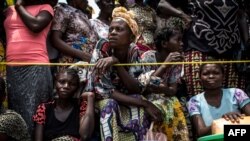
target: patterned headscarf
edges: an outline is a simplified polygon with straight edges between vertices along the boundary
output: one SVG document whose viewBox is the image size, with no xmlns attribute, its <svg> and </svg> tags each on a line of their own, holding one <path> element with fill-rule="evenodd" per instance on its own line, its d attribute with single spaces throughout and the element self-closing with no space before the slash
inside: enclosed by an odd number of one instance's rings
<svg viewBox="0 0 250 141">
<path fill-rule="evenodd" d="M 127 23 L 130 28 L 132 32 L 135 36 L 136 38 L 138 34 L 138 26 L 134 18 L 134 13 L 132 11 L 128 11 L 126 8 L 122 7 L 118 7 L 114 9 L 112 14 L 112 18 L 115 19 L 121 19 Z"/>
</svg>

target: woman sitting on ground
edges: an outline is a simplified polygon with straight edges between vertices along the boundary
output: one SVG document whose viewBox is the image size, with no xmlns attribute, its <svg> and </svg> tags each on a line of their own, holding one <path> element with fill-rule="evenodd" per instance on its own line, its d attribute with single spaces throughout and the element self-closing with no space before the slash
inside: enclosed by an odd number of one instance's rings
<svg viewBox="0 0 250 141">
<path fill-rule="evenodd" d="M 212 121 L 223 117 L 227 120 L 231 120 L 233 122 L 238 122 L 239 118 L 243 118 L 243 114 L 250 116 L 250 99 L 244 91 L 240 89 L 236 88 L 223 88 L 222 85 L 224 74 L 224 69 L 222 65 L 218 64 L 203 64 L 200 68 L 200 79 L 202 84 L 204 88 L 204 92 L 192 97 L 188 103 L 188 108 L 195 131 L 198 137 L 207 135 L 211 134 L 211 127 Z"/>
</svg>

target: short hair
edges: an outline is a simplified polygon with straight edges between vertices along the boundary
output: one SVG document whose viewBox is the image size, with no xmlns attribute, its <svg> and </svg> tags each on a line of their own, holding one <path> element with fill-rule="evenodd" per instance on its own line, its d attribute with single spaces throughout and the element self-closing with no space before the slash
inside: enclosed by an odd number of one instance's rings
<svg viewBox="0 0 250 141">
<path fill-rule="evenodd" d="M 74 80 L 75 79 L 76 79 L 78 84 L 77 84 L 79 87 L 80 83 L 80 79 L 78 73 L 79 72 L 75 69 L 71 68 L 66 68 L 68 69 L 65 69 L 61 71 L 60 70 L 57 74 L 56 72 L 56 80 L 58 76 L 58 75 L 64 73 L 66 73 L 72 76 Z"/>
<path fill-rule="evenodd" d="M 166 26 L 161 29 L 157 31 L 156 30 L 156 34 L 154 40 L 156 47 L 157 50 L 160 51 L 162 47 L 161 44 L 164 41 L 169 41 L 170 37 L 171 37 L 177 33 L 177 31 L 181 32 L 182 34 L 184 30 L 184 25 L 185 25 L 183 20 L 179 18 L 175 17 L 171 17 L 167 20 L 166 25 Z"/>
</svg>

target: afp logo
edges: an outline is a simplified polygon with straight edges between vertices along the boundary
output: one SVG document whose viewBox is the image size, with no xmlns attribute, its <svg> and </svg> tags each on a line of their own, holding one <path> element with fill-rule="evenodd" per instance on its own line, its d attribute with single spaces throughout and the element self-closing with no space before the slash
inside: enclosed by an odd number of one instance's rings
<svg viewBox="0 0 250 141">
<path fill-rule="evenodd" d="M 224 141 L 228 141 L 234 139 L 232 140 L 237 139 L 242 139 L 239 141 L 248 141 L 250 137 L 250 125 L 224 125 Z"/>
</svg>

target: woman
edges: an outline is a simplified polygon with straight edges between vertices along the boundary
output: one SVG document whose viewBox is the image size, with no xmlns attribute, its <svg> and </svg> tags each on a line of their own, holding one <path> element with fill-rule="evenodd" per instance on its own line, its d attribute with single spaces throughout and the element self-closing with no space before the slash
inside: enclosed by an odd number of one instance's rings
<svg viewBox="0 0 250 141">
<path fill-rule="evenodd" d="M 32 133 L 33 129 L 33 125 L 32 117 L 38 104 L 42 102 L 47 100 L 52 97 L 52 79 L 50 70 L 49 66 L 40 66 L 35 63 L 49 63 L 48 55 L 46 48 L 46 39 L 50 28 L 50 24 L 53 18 L 54 12 L 50 3 L 55 1 L 44 1 L 22 0 L 17 0 L 16 4 L 8 8 L 6 12 L 6 18 L 4 24 L 6 32 L 7 42 L 6 58 L 8 63 L 34 63 L 34 65 L 15 65 L 15 64 L 7 66 L 7 81 L 8 85 L 7 90 L 8 96 L 9 108 L 14 110 L 18 113 L 22 115 L 27 124 L 29 128 L 29 133 L 33 134 Z"/>
<path fill-rule="evenodd" d="M 219 64 L 205 64 L 200 67 L 200 76 L 201 82 L 204 88 L 204 92 L 198 94 L 190 99 L 188 103 L 188 108 L 194 128 L 198 137 L 207 135 L 211 134 L 211 125 L 213 120 L 218 119 L 222 117 L 233 122 L 238 122 L 240 117 L 241 119 L 245 113 L 248 117 L 250 114 L 250 99 L 245 92 L 240 89 L 236 88 L 226 88 L 224 89 L 222 84 L 223 82 L 223 78 L 225 75 L 223 66 Z"/>
<path fill-rule="evenodd" d="M 148 50 L 155 49 L 154 41 L 153 39 L 156 28 L 156 12 L 152 8 L 147 5 L 144 5 L 143 0 L 135 0 L 135 3 L 130 6 L 129 5 L 129 9 L 135 13 L 135 17 L 139 27 L 139 34 L 137 38 L 137 42 L 136 42 L 141 52 L 142 53 Z"/>
<path fill-rule="evenodd" d="M 62 72 L 59 72 L 56 76 L 55 84 L 56 92 L 58 96 L 55 100 L 44 103 L 42 103 L 38 106 L 36 114 L 33 116 L 33 120 L 36 122 L 35 135 L 35 141 L 61 140 L 76 141 L 80 140 L 80 138 L 85 141 L 88 139 L 90 139 L 94 129 L 94 93 L 85 93 L 86 99 L 81 99 L 81 100 L 74 98 L 77 93 L 77 89 L 79 89 L 80 85 L 80 80 L 76 70 L 72 69 L 67 69 Z"/>
<path fill-rule="evenodd" d="M 3 141 L 17 140 L 18 141 L 31 141 L 30 135 L 29 134 L 27 125 L 21 115 L 11 110 L 5 109 L 2 102 L 5 100 L 6 96 L 5 82 L 3 78 L 1 76 L 0 79 L 0 124 L 0 140 Z"/>
<path fill-rule="evenodd" d="M 161 113 L 152 103 L 144 99 L 139 95 L 132 95 L 140 92 L 141 90 L 138 82 L 133 77 L 136 73 L 141 71 L 141 67 L 110 67 L 116 63 L 134 63 L 138 62 L 139 53 L 136 46 L 129 46 L 134 41 L 138 31 L 138 27 L 131 12 L 122 7 L 118 7 L 113 10 L 112 19 L 109 30 L 109 41 L 103 39 L 98 42 L 94 51 L 91 62 L 96 64 L 94 68 L 90 68 L 88 76 L 90 77 L 87 84 L 86 91 L 94 91 L 98 100 L 96 104 L 100 112 L 100 119 L 102 140 L 142 140 L 144 135 L 146 134 L 146 130 L 149 126 L 149 122 L 147 117 L 145 111 L 152 117 L 152 120 L 161 121 Z"/>
<path fill-rule="evenodd" d="M 193 62 L 205 61 L 211 58 L 218 61 L 225 61 L 234 59 L 235 52 L 240 49 L 242 44 L 246 45 L 248 36 L 246 22 L 244 18 L 243 13 L 239 6 L 242 3 L 235 0 L 215 0 L 210 2 L 202 0 L 191 0 L 190 5 L 192 5 L 191 17 L 193 21 L 190 26 L 186 32 L 184 37 L 184 41 L 185 61 L 188 62 L 194 61 Z M 202 92 L 202 88 L 198 78 L 199 74 L 199 66 L 201 65 L 195 64 L 185 65 L 185 80 L 187 84 L 188 95 L 191 96 L 196 94 Z M 235 65 L 231 64 L 225 64 L 225 76 L 224 87 L 235 87 L 245 89 L 245 80 L 244 76 L 239 74 L 236 69 Z M 173 16 L 181 17 L 185 20 L 187 24 L 190 23 L 187 15 L 183 12 L 171 6 L 168 2 L 168 0 L 161 0 L 158 6 L 159 10 L 163 13 L 168 13 Z"/>
<path fill-rule="evenodd" d="M 68 4 L 62 3 L 56 6 L 55 11 L 55 15 L 51 29 L 51 39 L 54 47 L 58 49 L 60 53 L 59 60 L 60 63 L 75 63 L 81 61 L 89 62 L 91 57 L 92 52 L 97 40 L 97 36 L 92 28 L 87 15 L 84 12 L 88 5 L 87 0 L 67 0 Z M 69 66 L 59 66 L 59 71 L 64 69 Z"/>
<path fill-rule="evenodd" d="M 109 27 L 112 17 L 112 12 L 114 8 L 115 1 L 113 0 L 96 0 L 96 3 L 100 9 L 99 16 L 95 19 L 90 19 L 91 24 L 93 28 L 98 35 L 99 39 L 102 38 L 108 38 L 108 35 Z"/>
<path fill-rule="evenodd" d="M 154 128 L 156 131 L 160 131 L 167 135 L 167 139 L 170 141 L 189 141 L 188 130 L 185 118 L 182 110 L 182 106 L 176 96 L 177 89 L 177 85 L 180 81 L 182 68 L 182 65 L 162 65 L 158 66 L 144 66 L 144 72 L 139 77 L 139 79 L 146 88 L 144 93 L 146 98 L 153 103 L 160 109 L 164 116 L 163 115 L 164 121 L 156 124 L 155 124 Z M 160 30 L 156 35 L 155 42 L 157 50 L 150 50 L 142 54 L 141 59 L 141 63 L 174 62 L 179 62 L 183 60 L 182 51 L 182 44 L 183 46 L 182 37 L 182 28 L 178 27 L 180 25 L 171 26 L 171 22 L 170 20 L 167 27 Z"/>
</svg>

